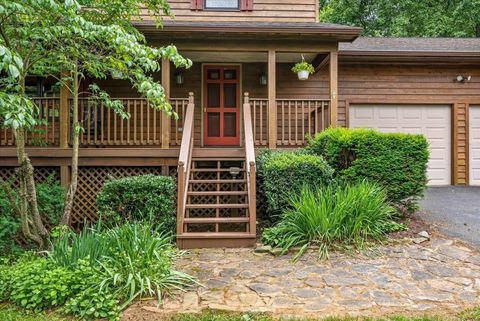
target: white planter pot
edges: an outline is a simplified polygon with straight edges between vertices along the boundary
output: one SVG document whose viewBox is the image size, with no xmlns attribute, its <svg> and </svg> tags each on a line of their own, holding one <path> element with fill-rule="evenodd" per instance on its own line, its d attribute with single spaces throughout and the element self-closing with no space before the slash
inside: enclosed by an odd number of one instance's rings
<svg viewBox="0 0 480 321">
<path fill-rule="evenodd" d="M 306 70 L 300 70 L 302 71 L 298 71 L 298 79 L 301 80 L 307 80 L 309 77 L 309 72 Z"/>
</svg>

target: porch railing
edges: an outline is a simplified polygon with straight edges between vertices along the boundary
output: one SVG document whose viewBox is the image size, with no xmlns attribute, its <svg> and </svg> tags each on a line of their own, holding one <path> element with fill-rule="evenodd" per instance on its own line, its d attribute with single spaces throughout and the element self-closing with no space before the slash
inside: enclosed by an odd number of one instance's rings
<svg viewBox="0 0 480 321">
<path fill-rule="evenodd" d="M 327 100 L 315 99 L 276 99 L 277 109 L 277 126 L 276 130 L 277 138 L 277 146 L 282 147 L 292 147 L 303 146 L 306 142 L 306 136 L 320 132 L 329 127 L 330 123 L 329 107 L 331 103 Z M 268 99 L 260 98 L 251 98 L 250 101 L 252 117 L 253 138 L 256 146 L 267 146 L 269 133 L 268 126 Z"/>
<path fill-rule="evenodd" d="M 120 98 L 123 104 L 126 112 L 130 114 L 130 118 L 124 119 L 118 115 L 111 109 L 106 107 L 102 104 L 86 99 L 81 99 L 79 103 L 79 116 L 83 126 L 84 130 L 80 137 L 80 146 L 159 146 L 162 142 L 162 117 L 163 111 L 152 109 L 147 100 L 139 98 Z M 188 98 L 172 98 L 170 101 L 174 112 L 178 114 L 178 119 L 171 118 L 171 128 L 170 145 L 176 146 L 180 146 L 181 135 L 183 124 L 183 119 L 188 102 Z"/>
<path fill-rule="evenodd" d="M 194 142 L 194 137 L 193 133 L 194 129 L 194 100 L 193 93 L 189 93 L 189 101 L 186 110 L 184 126 L 185 126 L 182 138 L 178 163 L 177 202 L 177 235 L 183 234 L 184 228 L 184 216 L 186 204 L 191 164 L 192 154 Z"/>
<path fill-rule="evenodd" d="M 59 137 L 60 128 L 59 124 L 60 100 L 58 97 L 53 97 L 49 98 L 34 98 L 34 102 L 38 106 L 39 112 L 38 116 L 39 120 L 39 124 L 31 131 L 28 132 L 26 136 L 26 144 L 30 146 L 58 146 L 59 142 Z M 0 146 L 15 146 L 15 138 L 12 130 L 1 126 L 4 120 L 0 119 Z"/>
<path fill-rule="evenodd" d="M 245 92 L 243 109 L 244 121 L 244 128 L 245 148 L 246 162 L 245 166 L 247 174 L 247 187 L 248 201 L 249 229 L 250 234 L 256 235 L 256 165 L 254 144 L 252 119 L 251 112 L 251 107 L 248 93 Z"/>
</svg>

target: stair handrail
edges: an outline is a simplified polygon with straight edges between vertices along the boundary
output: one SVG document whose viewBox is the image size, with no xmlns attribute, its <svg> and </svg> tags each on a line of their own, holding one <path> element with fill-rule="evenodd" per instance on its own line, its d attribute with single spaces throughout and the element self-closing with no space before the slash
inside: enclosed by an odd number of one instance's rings
<svg viewBox="0 0 480 321">
<path fill-rule="evenodd" d="M 184 224 L 184 218 L 187 196 L 193 147 L 194 141 L 193 131 L 194 119 L 194 93 L 190 91 L 189 95 L 187 108 L 185 114 L 182 139 L 181 141 L 178 165 L 178 169 L 177 207 L 177 235 L 183 234 Z"/>
<path fill-rule="evenodd" d="M 249 232 L 252 234 L 256 234 L 256 167 L 254 143 L 250 101 L 248 92 L 245 92 L 244 97 L 243 111 L 244 121 L 244 141 L 246 160 L 247 184 L 249 219 Z"/>
</svg>

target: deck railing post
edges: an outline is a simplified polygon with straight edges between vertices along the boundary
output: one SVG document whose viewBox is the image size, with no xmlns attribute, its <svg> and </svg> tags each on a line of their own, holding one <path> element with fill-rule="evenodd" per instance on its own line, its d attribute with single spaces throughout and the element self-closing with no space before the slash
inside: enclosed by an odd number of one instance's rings
<svg viewBox="0 0 480 321">
<path fill-rule="evenodd" d="M 59 123 L 59 148 L 68 148 L 69 132 L 70 125 L 69 122 L 69 101 L 70 93 L 68 88 L 68 84 L 62 83 L 60 90 L 59 117 L 60 118 Z M 64 74 L 61 75 L 65 76 Z"/>
<path fill-rule="evenodd" d="M 162 141 L 161 144 L 163 149 L 168 149 L 170 144 L 171 119 L 169 115 L 162 111 L 161 116 L 161 127 L 162 133 L 161 137 Z M 161 69 L 162 85 L 164 89 L 165 95 L 168 102 L 170 95 L 170 62 L 167 58 L 162 60 Z"/>
<path fill-rule="evenodd" d="M 276 93 L 276 54 L 275 50 L 269 50 L 268 53 L 268 136 L 269 148 L 275 149 L 277 142 L 277 116 Z"/>
<path fill-rule="evenodd" d="M 338 51 L 336 50 L 330 52 L 330 82 L 329 86 L 330 90 L 330 126 L 336 127 L 338 122 Z"/>
</svg>

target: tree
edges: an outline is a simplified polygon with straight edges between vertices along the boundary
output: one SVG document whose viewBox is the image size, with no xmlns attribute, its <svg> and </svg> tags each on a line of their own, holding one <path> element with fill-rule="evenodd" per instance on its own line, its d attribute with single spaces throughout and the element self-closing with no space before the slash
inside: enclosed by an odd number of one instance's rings
<svg viewBox="0 0 480 321">
<path fill-rule="evenodd" d="M 172 109 L 165 97 L 162 86 L 151 77 L 151 73 L 160 71 L 159 59 L 169 59 L 177 66 L 190 66 L 192 62 L 180 56 L 174 46 L 152 48 L 145 44 L 145 38 L 131 26 L 131 20 L 139 16 L 141 4 L 157 18 L 157 24 L 161 24 L 161 13 L 169 14 L 169 8 L 166 0 L 86 0 L 78 2 L 74 0 L 11 0 L 7 3 L 0 2 L 0 71 L 7 75 L 2 81 L 0 92 L 0 117 L 4 119 L 4 126 L 12 128 L 15 135 L 19 166 L 20 190 L 19 194 L 20 206 L 16 204 L 13 192 L 6 182 L 1 182 L 22 222 L 23 235 L 37 243 L 40 248 L 44 247 L 49 235 L 41 220 L 36 197 L 33 169 L 29 158 L 25 151 L 25 131 L 31 130 L 36 124 L 37 107 L 25 94 L 25 77 L 30 74 L 58 77 L 60 71 L 68 72 L 66 76 L 58 80 L 68 86 L 73 98 L 73 127 L 72 180 L 66 197 L 64 214 L 61 220 L 62 224 L 68 224 L 77 182 L 79 134 L 82 130 L 78 117 L 78 102 L 80 81 L 87 75 L 98 78 L 105 78 L 113 73 L 120 74 L 132 84 L 149 102 L 151 107 L 172 114 Z M 113 100 L 97 86 L 93 86 L 94 99 L 105 101 L 106 106 L 112 108 L 123 117 L 128 117 L 119 101 Z"/>
<path fill-rule="evenodd" d="M 423 37 L 473 37 L 477 35 L 477 29 L 480 24 L 480 0 L 452 0 L 434 1 L 400 0 L 395 1 L 385 0 L 320 0 L 321 11 L 320 12 L 320 21 L 352 25 L 362 27 L 364 36 L 387 36 L 408 37 L 412 36 Z"/>
</svg>

